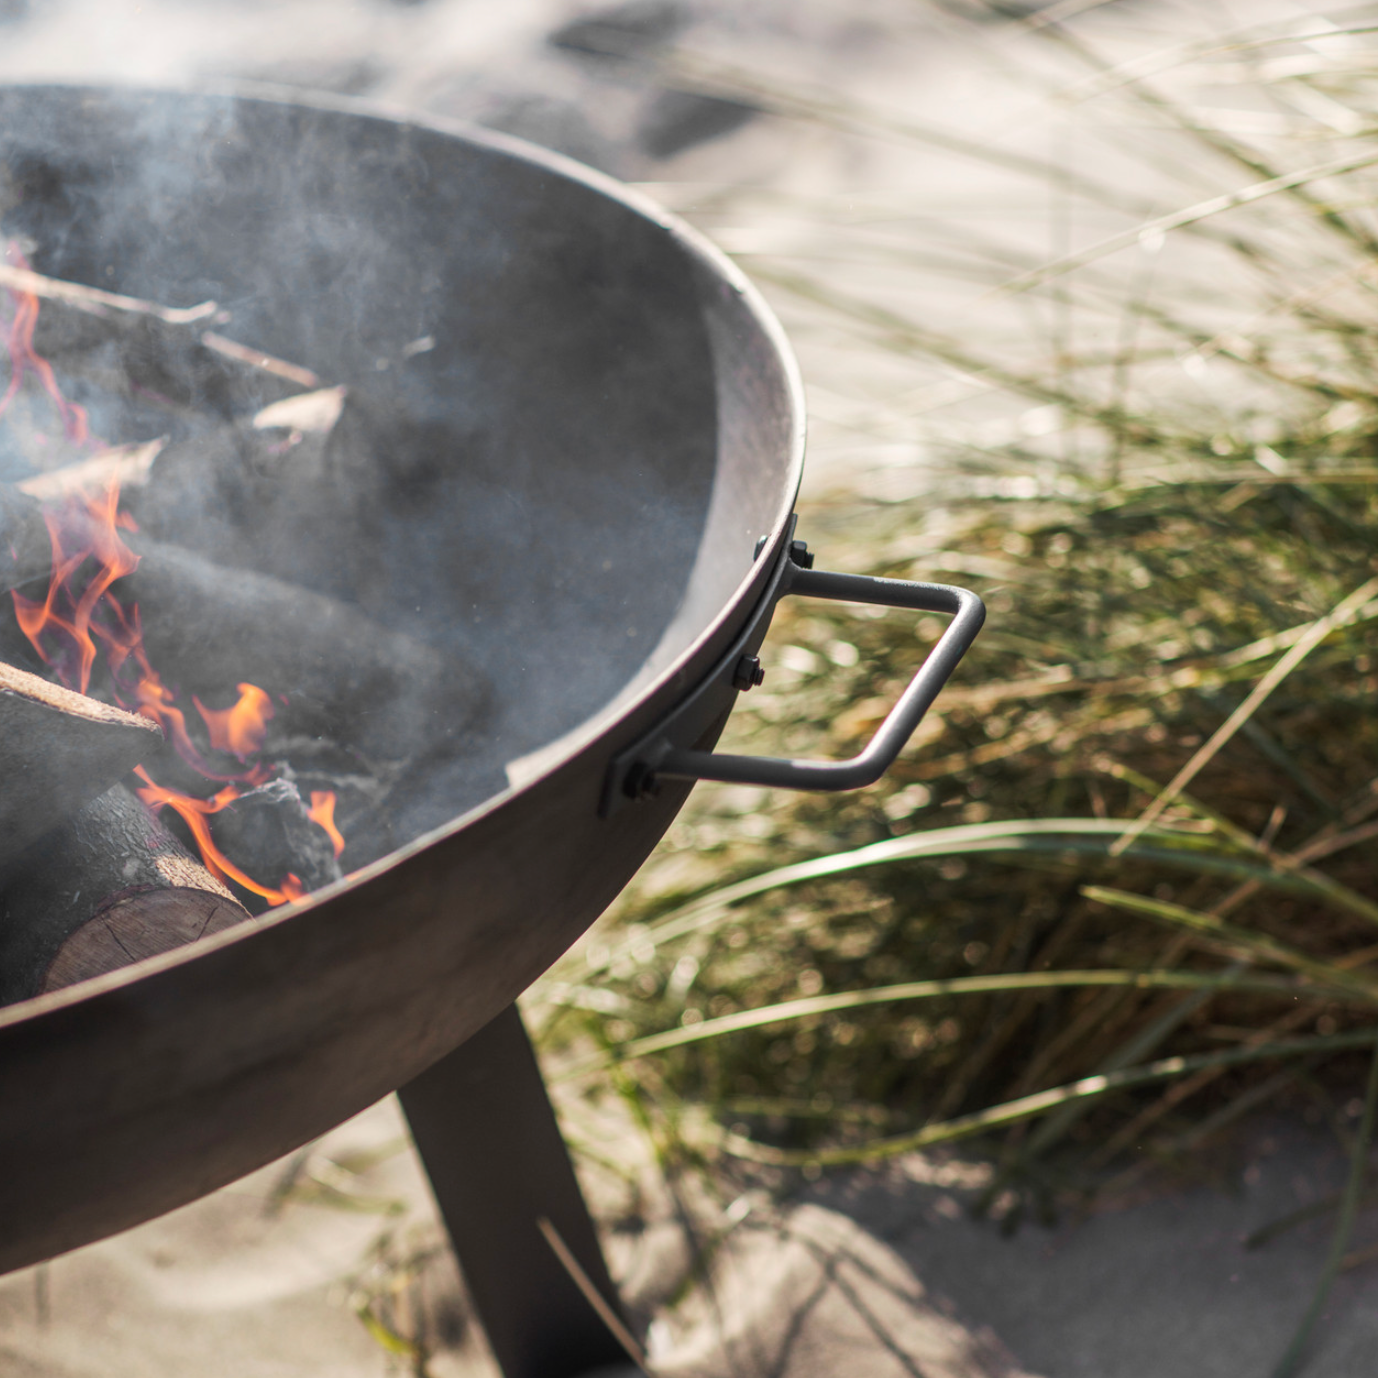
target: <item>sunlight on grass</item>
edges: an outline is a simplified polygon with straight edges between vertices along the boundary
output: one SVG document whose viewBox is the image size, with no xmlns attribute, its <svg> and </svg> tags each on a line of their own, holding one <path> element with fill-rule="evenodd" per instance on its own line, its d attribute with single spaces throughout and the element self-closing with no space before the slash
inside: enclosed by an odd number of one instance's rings
<svg viewBox="0 0 1378 1378">
<path fill-rule="evenodd" d="M 1378 834 L 1378 467 L 1378 193 L 1378 28 L 1359 10 L 1226 23 L 1212 10 L 1141 15 L 1073 4 L 1021 20 L 955 1 L 940 12 L 996 66 L 1027 81 L 1027 112 L 978 138 L 868 97 L 740 68 L 722 54 L 677 52 L 656 59 L 680 86 L 754 102 L 783 122 L 883 162 L 890 187 L 774 183 L 653 188 L 738 253 L 801 346 L 821 469 L 800 516 L 821 564 L 890 576 L 968 582 L 989 604 L 989 626 L 894 771 L 879 787 L 837 800 L 701 787 L 653 862 L 612 915 L 530 998 L 545 1047 L 581 1086 L 617 1076 L 679 1160 L 715 1172 L 843 1165 L 969 1138 L 996 1164 L 997 1198 L 1044 1213 L 1135 1174 L 1169 1173 L 1263 1107 L 1317 1114 L 1300 1082 L 1349 1097 L 1375 1039 L 1378 892 L 1369 855 Z M 741 700 L 724 745 L 768 754 L 848 754 L 864 741 L 940 627 L 936 619 L 782 605 L 766 649 L 767 684 Z M 1359 1212 L 1376 1095 L 1373 1077 L 1329 1264 L 1278 1374 L 1296 1371 Z M 937 173 L 966 162 L 977 190 L 965 195 Z"/>
</svg>

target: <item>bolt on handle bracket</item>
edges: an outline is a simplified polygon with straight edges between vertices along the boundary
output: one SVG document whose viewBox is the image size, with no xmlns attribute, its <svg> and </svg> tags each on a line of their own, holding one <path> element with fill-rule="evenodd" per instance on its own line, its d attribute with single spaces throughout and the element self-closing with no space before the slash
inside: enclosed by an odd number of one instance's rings
<svg viewBox="0 0 1378 1378">
<path fill-rule="evenodd" d="M 792 540 L 781 558 L 751 622 L 701 685 L 646 736 L 616 757 L 610 765 L 600 812 L 606 815 L 634 799 L 654 793 L 661 778 L 698 779 L 806 790 L 850 790 L 874 783 L 895 760 L 978 633 L 985 619 L 985 606 L 975 593 L 951 586 L 816 570 L 805 543 Z M 757 655 L 776 603 L 788 594 L 951 615 L 951 621 L 864 750 L 848 760 L 828 761 L 733 755 L 698 748 L 702 740 L 715 740 L 724 719 L 721 685 L 743 692 L 764 678 Z"/>
</svg>

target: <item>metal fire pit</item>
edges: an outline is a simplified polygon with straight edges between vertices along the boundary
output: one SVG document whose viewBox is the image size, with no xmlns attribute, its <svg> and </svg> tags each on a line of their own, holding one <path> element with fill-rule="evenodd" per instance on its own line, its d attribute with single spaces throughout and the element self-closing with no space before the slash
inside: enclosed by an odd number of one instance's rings
<svg viewBox="0 0 1378 1378">
<path fill-rule="evenodd" d="M 283 1155 L 399 1087 L 454 1234 L 465 1235 L 463 1179 L 501 1178 L 560 1238 L 535 1242 L 605 1315 L 614 1305 L 511 1004 L 605 908 L 651 851 L 698 777 L 839 789 L 874 780 L 894 756 L 981 623 L 979 600 L 956 589 L 818 573 L 793 535 L 791 514 L 803 456 L 802 402 L 796 371 L 778 326 L 734 267 L 683 225 L 599 174 L 497 135 L 324 102 L 45 87 L 0 89 L 0 166 L 24 198 L 4 211 L 4 230 L 33 238 L 36 269 L 180 306 L 212 298 L 233 312 L 228 334 L 356 389 L 402 419 L 370 551 L 377 577 L 356 597 L 370 611 L 483 668 L 496 701 L 461 759 L 437 771 L 393 822 L 411 841 L 380 862 L 259 921 L 100 979 L 0 1011 L 0 1271 L 86 1244 L 188 1202 Z M 788 592 L 956 613 L 939 645 L 865 755 L 843 765 L 752 760 L 710 754 L 779 598 Z M 531 1349 L 496 1274 L 474 1287 L 508 1373 L 571 1372 L 608 1355 L 598 1342 Z M 578 1311 L 549 1292 L 521 1302 L 531 1316 Z M 471 1283 L 484 1263 L 458 1238 Z M 515 1233 L 508 1201 L 492 1232 Z"/>
</svg>

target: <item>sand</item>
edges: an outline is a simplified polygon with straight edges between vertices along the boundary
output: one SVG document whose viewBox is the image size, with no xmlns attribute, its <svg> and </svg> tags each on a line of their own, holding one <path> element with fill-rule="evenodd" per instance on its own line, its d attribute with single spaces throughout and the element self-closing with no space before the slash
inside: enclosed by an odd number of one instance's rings
<svg viewBox="0 0 1378 1378">
<path fill-rule="evenodd" d="M 1052 153 L 1103 171 L 1114 159 L 1038 102 L 1039 82 L 1060 79 L 1056 61 L 1008 25 L 981 30 L 952 22 L 939 7 L 893 0 L 642 3 L 621 14 L 626 34 L 670 32 L 707 58 L 889 112 L 908 128 L 849 143 L 799 110 L 793 119 L 690 97 L 654 73 L 552 47 L 550 36 L 599 7 L 554 0 L 388 3 L 69 0 L 30 7 L 0 3 L 0 80 L 121 80 L 158 84 L 241 78 L 345 92 L 484 123 L 548 144 L 643 186 L 706 227 L 751 270 L 752 255 L 787 248 L 816 263 L 830 251 L 828 220 L 800 212 L 811 203 L 884 220 L 887 206 L 912 229 L 915 197 L 939 216 L 974 215 L 1012 247 L 1040 258 L 1054 248 L 1046 194 L 1030 180 L 953 153 L 951 137 L 982 136 L 1029 156 Z M 710 1283 L 676 1299 L 693 1257 L 682 1221 L 652 1175 L 636 1213 L 589 1168 L 611 1260 L 664 1378 L 1144 1378 L 1267 1374 L 1301 1313 L 1326 1251 L 1326 1222 L 1311 1222 L 1252 1252 L 1243 1246 L 1250 1231 L 1336 1188 L 1345 1168 L 1334 1140 L 1299 1124 L 1252 1124 L 1206 1182 L 1157 1192 L 1084 1220 L 1024 1228 L 1011 1239 L 967 1213 L 981 1165 L 912 1155 L 880 1169 L 831 1174 L 782 1204 L 751 1192 L 728 1204 L 695 1199 L 696 1227 L 720 1239 Z M 369 1378 L 415 1369 L 375 1322 L 423 1337 L 433 1378 L 492 1374 L 395 1101 L 390 1098 L 299 1154 L 181 1211 L 0 1282 L 0 1374 L 7 1378 Z M 902 499 L 924 483 L 924 430 L 894 400 L 926 386 L 954 386 L 952 371 L 875 364 L 786 295 L 772 289 L 809 380 L 813 435 L 806 501 L 818 504 L 839 491 Z M 1373 1266 L 1342 1276 L 1320 1330 L 1307 1378 L 1370 1374 L 1378 1347 Z M 1122 43 L 1154 44 L 1219 21 L 1194 10 L 1145 5 L 1115 11 Z M 895 280 L 936 316 L 978 309 L 979 287 L 933 271 Z M 1032 420 L 992 412 L 977 396 L 942 420 L 991 441 Z M 835 262 L 834 280 L 874 285 L 883 259 Z M 603 1150 L 644 1166 L 645 1147 L 623 1126 Z M 1085 238 L 1114 226 L 1088 217 L 1076 229 Z"/>
</svg>

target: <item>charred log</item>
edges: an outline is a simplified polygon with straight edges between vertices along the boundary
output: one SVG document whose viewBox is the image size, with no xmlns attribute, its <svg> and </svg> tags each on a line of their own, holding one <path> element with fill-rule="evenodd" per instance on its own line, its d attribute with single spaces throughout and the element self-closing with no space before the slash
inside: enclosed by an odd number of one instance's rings
<svg viewBox="0 0 1378 1378">
<path fill-rule="evenodd" d="M 346 844 L 339 861 L 343 871 L 357 870 L 391 852 L 400 841 L 393 828 L 392 821 L 397 793 L 411 776 L 409 761 L 386 762 L 370 759 L 326 738 L 277 736 L 272 744 L 277 758 L 266 761 L 273 773 L 294 780 L 302 800 L 324 791 L 335 796 L 334 821 Z"/>
<path fill-rule="evenodd" d="M 31 847 L 8 877 L 0 898 L 0 1003 L 10 1003 L 94 977 L 231 927 L 251 917 L 227 889 L 184 849 L 131 792 L 117 784 Z"/>
<path fill-rule="evenodd" d="M 197 333 L 144 318 L 126 322 L 99 322 L 105 329 L 99 333 L 86 329 L 70 333 L 59 326 L 63 312 L 46 311 L 35 334 L 35 349 L 63 373 L 79 378 L 111 397 L 153 404 L 162 412 L 195 423 L 211 416 L 225 419 L 251 413 L 273 400 L 304 390 L 302 382 L 282 376 L 285 369 L 256 367 L 249 359 L 282 364 L 271 356 L 251 351 L 228 353 L 223 346 L 233 343 L 208 332 Z"/>
<path fill-rule="evenodd" d="M 409 635 L 385 627 L 351 604 L 248 569 L 229 571 L 181 548 L 131 536 L 127 543 L 140 557 L 138 569 L 116 586 L 140 608 L 146 650 L 162 677 L 188 695 L 214 699 L 245 680 L 267 690 L 275 705 L 273 732 L 326 737 L 369 757 L 392 761 L 446 753 L 464 744 L 485 705 L 487 687 L 479 673 Z M 46 581 L 52 564 L 51 541 L 38 503 L 0 484 L 0 591 Z"/>
<path fill-rule="evenodd" d="M 211 828 L 217 846 L 233 862 L 247 872 L 279 884 L 290 873 L 310 892 L 343 877 L 330 837 L 310 816 L 289 767 L 281 767 L 283 773 L 266 784 L 247 792 L 211 818 Z"/>
<path fill-rule="evenodd" d="M 138 569 L 122 583 L 141 611 L 145 649 L 166 680 L 204 700 L 246 680 L 268 691 L 275 709 L 269 748 L 278 732 L 328 738 L 372 757 L 393 760 L 444 753 L 463 745 L 484 704 L 487 689 L 478 673 L 408 635 L 388 629 L 350 605 L 269 576 L 243 570 L 228 571 L 188 551 L 150 541 L 130 539 L 141 558 Z"/>
<path fill-rule="evenodd" d="M 23 588 L 40 581 L 46 583 L 52 573 L 53 553 L 50 535 L 37 501 L 10 484 L 0 484 L 0 593 Z"/>
<path fill-rule="evenodd" d="M 0 869 L 4 868 L 30 844 L 113 785 L 134 766 L 157 755 L 163 746 L 162 732 L 148 719 L 114 708 L 4 663 L 0 663 L 0 804 Z"/>
<path fill-rule="evenodd" d="M 350 532 L 337 523 L 338 453 L 351 426 L 341 422 L 347 400 L 344 388 L 304 394 L 264 409 L 249 423 L 223 426 L 211 432 L 173 441 L 160 452 L 145 481 L 123 495 L 143 532 L 175 543 L 194 539 L 197 550 L 213 561 L 267 570 L 281 577 L 293 578 L 293 565 L 325 556 L 327 563 L 352 558 Z"/>
</svg>

